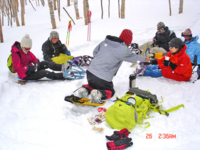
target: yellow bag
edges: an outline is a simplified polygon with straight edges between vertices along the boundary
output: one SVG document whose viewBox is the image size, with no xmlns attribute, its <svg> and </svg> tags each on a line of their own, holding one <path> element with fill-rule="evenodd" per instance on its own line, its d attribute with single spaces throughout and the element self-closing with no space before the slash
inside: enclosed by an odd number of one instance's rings
<svg viewBox="0 0 200 150">
<path fill-rule="evenodd" d="M 57 64 L 66 64 L 68 60 L 72 60 L 73 58 L 73 56 L 69 56 L 65 54 L 61 53 L 60 54 L 60 55 L 52 58 L 53 62 L 55 62 Z"/>
</svg>

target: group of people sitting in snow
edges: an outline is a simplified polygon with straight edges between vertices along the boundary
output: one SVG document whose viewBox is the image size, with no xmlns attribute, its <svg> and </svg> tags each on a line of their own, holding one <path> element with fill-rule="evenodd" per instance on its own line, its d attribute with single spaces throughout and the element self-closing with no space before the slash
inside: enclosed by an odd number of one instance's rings
<svg viewBox="0 0 200 150">
<path fill-rule="evenodd" d="M 73 57 L 65 45 L 60 42 L 58 32 L 52 31 L 49 38 L 47 40 L 42 46 L 43 55 L 44 61 L 40 62 L 30 50 L 32 46 L 32 41 L 28 34 L 22 38 L 21 43 L 15 41 L 11 51 L 13 53 L 12 58 L 14 70 L 22 80 L 37 80 L 46 77 L 55 80 L 62 80 L 69 79 L 62 75 L 67 70 L 71 68 L 71 65 L 66 61 L 71 60 L 76 64 L 80 66 L 84 64 L 89 66 L 86 72 L 88 83 L 78 89 L 78 96 L 86 98 L 91 94 L 92 101 L 96 103 L 102 103 L 103 100 L 111 98 L 115 93 L 114 87 L 112 82 L 113 78 L 117 73 L 123 61 L 134 63 L 139 61 L 144 63 L 146 68 L 142 74 L 143 76 L 162 77 L 160 76 L 178 81 L 189 81 L 192 75 L 193 70 L 192 65 L 198 65 L 197 73 L 200 75 L 200 45 L 197 41 L 199 37 L 197 36 L 193 37 L 190 29 L 186 29 L 182 34 L 186 41 L 183 41 L 179 38 L 177 38 L 175 33 L 168 28 L 162 21 L 157 24 L 157 31 L 155 36 L 152 41 L 139 46 L 139 49 L 145 51 L 148 47 L 149 52 L 149 56 L 144 56 L 135 54 L 128 48 L 132 42 L 133 35 L 132 31 L 128 29 L 124 29 L 121 33 L 119 37 L 108 35 L 106 37 L 101 43 L 97 45 L 93 52 L 92 60 L 89 64 L 87 59 L 83 59 L 85 56 Z M 48 68 L 57 71 L 62 71 L 58 73 L 44 70 Z"/>
</svg>

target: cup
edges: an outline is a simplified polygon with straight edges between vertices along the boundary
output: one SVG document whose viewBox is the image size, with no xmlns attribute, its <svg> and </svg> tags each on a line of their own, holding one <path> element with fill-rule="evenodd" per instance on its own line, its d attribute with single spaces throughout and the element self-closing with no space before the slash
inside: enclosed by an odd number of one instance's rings
<svg viewBox="0 0 200 150">
<path fill-rule="evenodd" d="M 165 60 L 169 61 L 170 57 L 166 56 L 165 55 Z"/>
</svg>

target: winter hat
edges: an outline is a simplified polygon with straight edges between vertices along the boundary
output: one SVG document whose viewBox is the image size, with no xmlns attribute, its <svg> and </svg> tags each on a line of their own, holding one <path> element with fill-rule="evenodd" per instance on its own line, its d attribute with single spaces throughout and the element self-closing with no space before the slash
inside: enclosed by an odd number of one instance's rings
<svg viewBox="0 0 200 150">
<path fill-rule="evenodd" d="M 132 34 L 133 34 L 131 30 L 127 29 L 124 29 L 119 37 L 120 39 L 124 41 L 127 45 L 130 45 L 132 41 Z"/>
<path fill-rule="evenodd" d="M 191 39 L 192 37 L 192 33 L 190 29 L 189 28 L 187 29 L 183 32 L 182 31 L 182 36 L 187 40 Z"/>
<path fill-rule="evenodd" d="M 32 46 L 32 40 L 33 39 L 29 38 L 29 34 L 26 34 L 22 39 L 20 45 L 22 46 L 20 47 L 31 48 Z"/>
<path fill-rule="evenodd" d="M 165 24 L 163 22 L 159 22 L 157 25 L 157 30 L 162 29 L 160 28 L 165 28 Z"/>
<path fill-rule="evenodd" d="M 183 41 L 179 38 L 174 38 L 169 42 L 169 46 L 172 47 L 179 48 L 180 49 L 185 45 Z"/>
<path fill-rule="evenodd" d="M 59 38 L 59 35 L 57 31 L 52 31 L 50 34 L 50 35 L 49 39 L 52 40 L 52 38 Z"/>
</svg>

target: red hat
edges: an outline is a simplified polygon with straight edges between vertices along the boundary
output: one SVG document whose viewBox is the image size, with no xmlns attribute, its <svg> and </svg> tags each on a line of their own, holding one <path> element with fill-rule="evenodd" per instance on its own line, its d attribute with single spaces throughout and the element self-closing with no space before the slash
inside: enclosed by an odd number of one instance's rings
<svg viewBox="0 0 200 150">
<path fill-rule="evenodd" d="M 130 45 L 132 41 L 132 34 L 133 34 L 131 30 L 128 29 L 124 29 L 119 37 L 121 39 L 128 45 Z"/>
<path fill-rule="evenodd" d="M 183 37 L 187 40 L 191 39 L 192 37 L 192 33 L 190 29 L 189 28 L 185 30 L 182 34 Z"/>
</svg>

